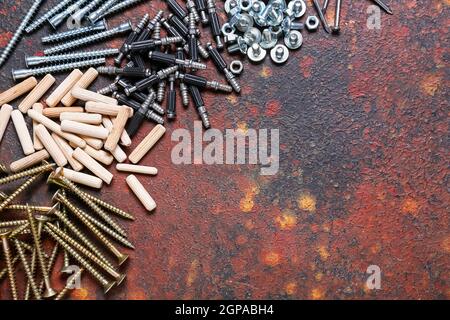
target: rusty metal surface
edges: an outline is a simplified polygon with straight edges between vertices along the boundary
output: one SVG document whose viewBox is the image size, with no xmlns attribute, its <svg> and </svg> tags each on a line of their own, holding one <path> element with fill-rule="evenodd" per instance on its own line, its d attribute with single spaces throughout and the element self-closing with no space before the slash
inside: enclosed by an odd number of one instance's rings
<svg viewBox="0 0 450 320">
<path fill-rule="evenodd" d="M 450 295 L 448 284 L 450 243 L 448 178 L 449 46 L 448 31 L 449 1 L 402 1 L 390 1 L 395 16 L 382 15 L 381 30 L 369 30 L 366 26 L 368 1 L 344 2 L 342 10 L 342 33 L 338 36 L 327 36 L 322 29 L 315 33 L 303 32 L 304 42 L 301 50 L 292 52 L 286 66 L 275 66 L 267 58 L 264 64 L 252 65 L 244 60 L 245 70 L 241 78 L 243 93 L 239 96 L 204 94 L 214 127 L 222 130 L 237 127 L 280 129 L 280 171 L 274 176 L 259 176 L 259 166 L 243 165 L 173 165 L 169 156 L 174 143 L 169 136 L 174 128 L 192 128 L 197 116 L 192 106 L 185 110 L 179 107 L 177 121 L 168 125 L 169 133 L 142 162 L 160 168 L 158 176 L 143 179 L 159 206 L 153 214 L 147 214 L 127 188 L 124 174 L 116 174 L 111 186 L 103 188 L 102 197 L 134 213 L 138 221 L 125 224 L 136 247 L 127 266 L 128 280 L 105 297 L 99 287 L 88 277 L 83 277 L 83 288 L 72 293 L 73 299 L 232 299 L 236 298 L 315 299 L 449 299 Z M 7 0 L 0 3 L 0 47 L 4 47 L 29 6 L 29 1 Z M 24 66 L 23 55 L 41 53 L 40 36 L 48 31 L 47 27 L 25 38 L 1 72 L 0 92 L 11 86 L 10 71 L 12 67 Z M 1 144 L 0 162 L 8 163 L 22 155 L 11 123 Z M 165 7 L 158 1 L 150 1 L 109 20 L 114 25 L 127 16 L 135 22 L 141 14 Z M 378 265 L 382 272 L 382 290 L 366 290 L 366 270 L 369 265 Z M 52 190 L 44 186 L 25 195 L 32 203 L 47 203 Z M 149 132 L 153 125 L 147 122 L 140 130 L 128 152 Z M 0 297 L 9 297 L 6 282 L 2 281 Z M 95 82 L 96 89 L 107 82 L 106 78 Z M 216 77 L 212 64 L 205 74 Z M 122 39 L 116 39 L 107 45 L 119 45 Z M 61 281 L 60 275 L 53 275 L 55 283 Z M 327 13 L 331 22 L 334 9 Z M 47 1 L 45 7 L 49 7 L 55 1 Z"/>
</svg>

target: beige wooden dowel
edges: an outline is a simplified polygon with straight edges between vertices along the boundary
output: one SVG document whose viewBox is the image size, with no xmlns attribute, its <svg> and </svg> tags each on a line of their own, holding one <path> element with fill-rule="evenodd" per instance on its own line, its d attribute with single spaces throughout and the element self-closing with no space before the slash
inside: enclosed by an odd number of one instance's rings
<svg viewBox="0 0 450 320">
<path fill-rule="evenodd" d="M 34 88 L 37 84 L 38 83 L 35 77 L 30 77 L 21 82 L 0 94 L 0 105 L 6 104 L 7 103 L 28 92 Z"/>
<path fill-rule="evenodd" d="M 119 112 L 117 116 L 113 121 L 113 126 L 109 135 L 108 136 L 106 141 L 104 145 L 104 148 L 109 151 L 113 151 L 116 147 L 121 137 L 128 119 L 129 111 L 128 112 L 128 107 L 124 106 L 121 106 Z"/>
<path fill-rule="evenodd" d="M 13 110 L 12 106 L 8 105 L 9 104 L 5 104 L 1 107 L 0 112 L 0 143 L 2 139 L 5 131 L 6 131 L 7 126 L 11 117 L 11 114 Z"/>
<path fill-rule="evenodd" d="M 120 163 L 116 165 L 116 169 L 119 171 L 144 174 L 152 175 L 156 175 L 158 172 L 157 168 L 153 167 L 136 165 L 126 164 L 122 164 Z"/>
<path fill-rule="evenodd" d="M 33 145 L 36 151 L 37 150 L 41 150 L 44 148 L 42 144 L 38 138 L 37 137 L 35 131 L 36 126 L 40 123 L 36 122 L 38 121 L 32 120 L 33 128 Z M 43 105 L 40 103 L 35 103 L 32 108 L 37 112 L 42 113 L 43 109 Z"/>
<path fill-rule="evenodd" d="M 84 140 L 77 136 L 73 134 L 63 132 L 59 124 L 32 109 L 30 109 L 27 113 L 29 117 L 44 125 L 45 127 L 59 135 L 68 141 L 73 143 L 77 146 L 83 148 L 86 146 L 86 142 Z"/>
<path fill-rule="evenodd" d="M 89 102 L 86 102 L 85 107 L 86 112 L 94 113 L 98 113 L 104 115 L 112 116 L 116 116 L 119 112 L 121 106 L 117 105 L 98 102 L 91 101 L 87 101 Z M 129 117 L 132 117 L 134 113 L 133 109 L 129 107 L 127 107 L 129 111 Z"/>
<path fill-rule="evenodd" d="M 127 130 L 123 130 L 120 140 L 121 145 L 122 145 L 126 147 L 130 146 L 132 142 L 131 139 L 126 131 Z M 108 129 L 111 133 L 111 131 L 113 127 L 113 122 L 111 119 L 111 118 L 104 116 L 102 122 L 104 127 Z"/>
<path fill-rule="evenodd" d="M 116 160 L 117 162 L 121 163 L 125 161 L 126 161 L 127 157 L 126 153 L 122 150 L 120 146 L 116 146 L 116 147 L 111 153 Z"/>
<path fill-rule="evenodd" d="M 92 83 L 94 82 L 98 75 L 98 73 L 96 69 L 91 67 L 87 70 L 74 86 L 73 88 L 78 87 L 85 89 Z M 70 91 L 62 98 L 61 102 L 64 106 L 69 107 L 73 105 L 76 101 L 77 99 L 73 97 Z"/>
<path fill-rule="evenodd" d="M 10 168 L 11 172 L 17 172 L 28 168 L 40 162 L 49 158 L 50 156 L 48 152 L 44 149 L 43 149 L 23 158 L 17 160 L 10 164 Z"/>
<path fill-rule="evenodd" d="M 118 101 L 117 100 L 107 96 L 99 94 L 95 92 L 84 89 L 79 87 L 76 87 L 72 89 L 71 93 L 73 97 L 83 101 L 90 101 L 101 102 L 109 104 L 117 105 Z"/>
<path fill-rule="evenodd" d="M 97 138 L 103 140 L 107 138 L 109 133 L 107 129 L 103 127 L 92 125 L 82 123 L 69 120 L 65 120 L 61 122 L 61 129 L 65 132 L 86 136 Z"/>
<path fill-rule="evenodd" d="M 103 181 L 97 177 L 87 174 L 75 171 L 70 169 L 64 168 L 57 168 L 56 171 L 56 175 L 61 175 L 65 177 L 71 181 L 75 183 L 81 184 L 90 187 L 99 189 L 103 186 Z"/>
<path fill-rule="evenodd" d="M 48 74 L 34 87 L 34 88 L 24 99 L 19 105 L 18 108 L 22 113 L 26 113 L 35 103 L 39 101 L 42 97 L 50 88 L 54 83 L 56 80 L 52 75 Z"/>
<path fill-rule="evenodd" d="M 133 163 L 135 164 L 139 162 L 150 150 L 156 143 L 164 134 L 166 130 L 162 125 L 158 124 L 153 129 L 141 142 L 133 151 L 129 156 L 129 160 Z"/>
<path fill-rule="evenodd" d="M 102 123 L 102 115 L 98 114 L 88 113 L 80 113 L 64 112 L 60 114 L 60 121 L 68 120 L 72 120 L 72 121 L 84 123 L 97 125 Z"/>
<path fill-rule="evenodd" d="M 45 108 L 43 111 L 43 115 L 49 118 L 57 118 L 59 119 L 61 113 L 68 112 L 75 113 L 82 113 L 84 112 L 84 108 L 80 107 L 56 107 L 52 108 Z"/>
<path fill-rule="evenodd" d="M 87 145 L 83 150 L 90 156 L 99 162 L 103 164 L 108 166 L 112 163 L 114 159 L 112 155 L 107 152 L 103 150 L 97 150 Z"/>
<path fill-rule="evenodd" d="M 48 107 L 55 107 L 61 100 L 74 86 L 77 81 L 82 77 L 83 73 L 78 69 L 74 69 L 66 78 L 53 92 L 46 100 L 46 103 Z"/>
<path fill-rule="evenodd" d="M 126 178 L 126 181 L 128 185 L 144 206 L 149 212 L 155 209 L 156 208 L 156 204 L 152 197 L 151 196 L 140 182 L 134 175 L 131 175 Z"/>
<path fill-rule="evenodd" d="M 103 140 L 95 138 L 84 136 L 80 136 L 86 143 L 88 145 L 97 150 L 103 149 L 102 148 L 104 143 Z M 78 147 L 74 144 L 70 142 L 71 147 L 75 148 Z"/>
<path fill-rule="evenodd" d="M 73 150 L 69 143 L 55 133 L 50 134 L 64 155 L 70 165 L 75 171 L 80 171 L 84 169 L 83 165 L 73 158 Z"/>
<path fill-rule="evenodd" d="M 73 154 L 74 158 L 80 162 L 81 163 L 96 176 L 101 179 L 108 184 L 110 184 L 113 177 L 111 173 L 95 160 L 86 153 L 86 152 L 79 148 L 76 148 Z"/>
<path fill-rule="evenodd" d="M 68 162 L 66 158 L 63 153 L 54 140 L 44 125 L 40 124 L 36 127 L 36 133 L 38 137 L 44 146 L 47 151 L 58 166 L 62 167 L 66 165 L 67 165 Z"/>
<path fill-rule="evenodd" d="M 29 155 L 35 152 L 35 150 L 33 144 L 32 139 L 29 132 L 22 113 L 18 110 L 13 110 L 11 113 L 11 117 L 18 136 L 19 137 L 19 141 L 22 147 L 23 152 L 25 155 Z"/>
</svg>

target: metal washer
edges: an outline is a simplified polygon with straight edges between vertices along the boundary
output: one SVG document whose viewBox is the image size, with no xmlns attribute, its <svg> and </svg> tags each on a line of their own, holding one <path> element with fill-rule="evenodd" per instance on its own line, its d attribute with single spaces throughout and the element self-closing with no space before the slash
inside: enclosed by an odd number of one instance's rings
<svg viewBox="0 0 450 320">
<path fill-rule="evenodd" d="M 230 63 L 229 68 L 230 66 L 230 70 L 233 74 L 237 75 L 241 74 L 244 68 L 243 63 L 239 60 L 234 60 Z"/>
<path fill-rule="evenodd" d="M 280 64 L 286 62 L 289 56 L 289 51 L 287 47 L 281 44 L 277 44 L 270 52 L 270 54 L 272 61 L 278 64 Z"/>
</svg>

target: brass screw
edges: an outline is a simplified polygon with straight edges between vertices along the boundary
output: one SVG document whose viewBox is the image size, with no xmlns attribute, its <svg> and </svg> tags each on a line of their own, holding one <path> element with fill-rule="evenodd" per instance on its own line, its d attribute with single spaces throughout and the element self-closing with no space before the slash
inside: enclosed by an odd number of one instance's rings
<svg viewBox="0 0 450 320">
<path fill-rule="evenodd" d="M 61 290 L 59 294 L 55 297 L 55 300 L 62 300 L 68 292 L 70 290 L 71 290 L 72 283 L 67 283 L 63 290 Z M 83 268 L 80 268 L 75 274 L 73 278 L 75 279 L 81 276 L 81 275 L 84 270 Z"/>
<path fill-rule="evenodd" d="M 5 210 L 14 210 L 25 211 L 27 206 L 26 205 L 18 204 L 13 204 L 6 207 L 5 206 Z M 51 207 L 43 206 L 35 206 L 31 205 L 29 206 L 32 211 L 41 212 L 45 213 L 51 210 Z"/>
<path fill-rule="evenodd" d="M 63 176 L 55 177 L 60 180 L 63 184 L 67 186 L 67 189 L 76 195 L 96 213 L 118 232 L 124 236 L 127 236 L 126 231 L 124 230 L 115 222 L 111 218 L 108 214 L 92 201 L 82 194 L 84 193 L 72 182 Z M 49 178 L 54 180 L 51 175 Z"/>
<path fill-rule="evenodd" d="M 19 226 L 20 226 L 27 223 L 27 220 L 9 220 L 11 221 L 0 222 L 0 228 L 14 227 Z"/>
<path fill-rule="evenodd" d="M 55 233 L 75 249 L 94 262 L 106 272 L 112 276 L 116 281 L 119 286 L 125 278 L 125 274 L 121 274 L 112 268 L 105 264 L 89 250 L 85 247 L 79 243 L 67 234 L 53 225 L 48 222 L 45 227 L 48 232 L 50 233 L 49 229 Z"/>
<path fill-rule="evenodd" d="M 7 198 L 8 197 L 5 193 L 0 191 L 0 199 L 4 199 L 3 200 Z"/>
<path fill-rule="evenodd" d="M 104 277 L 87 261 L 71 247 L 63 240 L 52 231 L 48 230 L 49 234 L 65 249 L 69 252 L 69 254 L 83 266 L 94 278 L 100 282 L 104 289 L 105 294 L 115 285 L 115 281 L 109 281 Z"/>
<path fill-rule="evenodd" d="M 57 192 L 54 197 L 59 201 L 65 205 L 72 213 L 76 215 L 95 236 L 109 249 L 111 253 L 117 257 L 119 265 L 120 265 L 128 259 L 128 255 L 122 253 L 102 234 L 91 222 L 86 219 L 82 213 L 80 213 L 81 210 L 74 205 L 66 198 L 62 196 L 62 194 Z"/>
<path fill-rule="evenodd" d="M 121 209 L 114 206 L 82 190 L 79 190 L 83 195 L 84 196 L 98 205 L 113 213 L 114 213 L 123 218 L 131 220 L 135 220 L 134 216 L 126 212 Z M 63 190 L 68 188 L 68 186 L 67 186 L 52 173 L 49 177 L 47 181 L 48 183 L 52 183 L 64 188 Z"/>
<path fill-rule="evenodd" d="M 55 243 L 52 252 L 48 261 L 47 268 L 49 274 L 51 274 L 52 271 L 57 259 L 58 254 L 58 250 L 59 246 L 58 243 Z M 44 280 L 42 279 L 39 287 L 41 292 L 44 290 L 45 284 Z"/>
<path fill-rule="evenodd" d="M 89 248 L 106 264 L 111 267 L 113 267 L 113 265 L 101 252 L 96 245 L 89 240 L 82 231 L 69 220 L 66 215 L 56 209 L 57 205 L 55 205 L 53 210 L 50 212 L 52 213 L 59 218 L 70 231 Z"/>
<path fill-rule="evenodd" d="M 52 170 L 55 165 L 54 163 L 46 163 L 42 165 L 31 169 L 30 169 L 10 175 L 6 177 L 0 179 L 0 185 L 9 183 L 20 179 L 29 176 L 33 176 L 37 174 Z"/>
<path fill-rule="evenodd" d="M 7 168 L 5 165 L 0 163 L 0 173 L 8 173 L 8 169 Z"/>
<path fill-rule="evenodd" d="M 29 224 L 27 220 L 27 223 L 22 225 L 21 226 L 16 228 L 12 230 L 8 237 L 9 238 L 11 239 L 16 237 L 17 235 L 21 234 L 29 228 Z"/>
<path fill-rule="evenodd" d="M 5 277 L 8 272 L 8 268 L 7 267 L 3 268 L 0 272 L 0 281 Z M 16 255 L 11 262 L 12 266 L 14 267 L 15 264 L 19 261 L 20 257 L 17 255 Z"/>
<path fill-rule="evenodd" d="M 131 242 L 110 228 L 100 221 L 84 212 L 79 212 L 83 214 L 86 219 L 87 219 L 97 227 L 104 232 L 109 235 L 118 242 L 127 247 L 131 249 L 135 249 Z"/>
<path fill-rule="evenodd" d="M 29 282 L 34 295 L 36 299 L 41 300 L 41 296 L 39 291 L 34 280 L 34 276 L 31 270 L 27 260 L 23 249 L 20 244 L 20 243 L 16 238 L 14 241 L 19 255 L 27 276 L 28 278 L 28 282 Z"/>
<path fill-rule="evenodd" d="M 33 183 L 36 179 L 40 177 L 41 174 L 40 173 L 38 174 L 33 176 L 28 179 L 17 189 L 0 204 L 0 212 L 12 202 L 16 197 Z"/>
<path fill-rule="evenodd" d="M 8 275 L 10 284 L 11 293 L 14 300 L 18 300 L 18 296 L 16 283 L 14 271 L 13 266 L 11 259 L 11 254 L 8 239 L 8 235 L 9 235 L 11 231 L 9 230 L 0 230 L 0 237 L 2 241 L 3 250 L 6 262 Z"/>
<path fill-rule="evenodd" d="M 32 212 L 28 207 L 27 214 L 28 220 L 33 238 L 37 255 L 38 260 L 44 280 L 45 284 L 45 291 L 42 297 L 49 298 L 57 294 L 57 292 L 51 288 L 50 280 L 45 263 L 44 256 L 42 250 L 41 244 L 41 240 L 38 233 Z"/>
<path fill-rule="evenodd" d="M 64 250 L 63 257 L 63 267 L 61 271 L 61 272 L 65 273 L 68 269 L 70 265 L 70 260 L 69 255 L 66 250 Z M 63 205 L 61 211 L 64 216 L 66 216 L 66 209 Z M 61 189 L 61 193 L 62 193 L 64 197 L 66 197 L 66 193 L 65 189 Z M 64 226 L 64 231 L 67 232 L 67 226 Z"/>
</svg>

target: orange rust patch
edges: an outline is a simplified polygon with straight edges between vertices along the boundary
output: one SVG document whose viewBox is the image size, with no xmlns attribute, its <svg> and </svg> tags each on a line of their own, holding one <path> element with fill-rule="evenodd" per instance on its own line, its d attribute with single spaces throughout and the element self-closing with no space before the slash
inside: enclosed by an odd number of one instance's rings
<svg viewBox="0 0 450 320">
<path fill-rule="evenodd" d="M 322 245 L 318 247 L 317 250 L 322 260 L 324 260 L 324 261 L 328 259 L 330 255 L 326 247 Z"/>
<path fill-rule="evenodd" d="M 133 291 L 128 293 L 128 295 L 127 295 L 129 300 L 147 300 L 147 298 L 146 293 L 140 290 L 138 291 L 133 290 Z"/>
<path fill-rule="evenodd" d="M 426 94 L 430 96 L 434 96 L 436 92 L 439 88 L 440 87 L 442 78 L 441 75 L 435 74 L 431 74 L 427 76 L 426 76 L 421 83 L 421 90 Z"/>
<path fill-rule="evenodd" d="M 271 100 L 267 102 L 266 107 L 266 112 L 265 112 L 267 116 L 274 116 L 278 114 L 281 108 L 281 105 L 279 101 L 277 100 Z"/>
<path fill-rule="evenodd" d="M 320 288 L 313 288 L 311 292 L 311 299 L 315 300 L 319 300 L 324 298 L 324 291 Z"/>
<path fill-rule="evenodd" d="M 316 198 L 311 195 L 307 193 L 305 193 L 300 195 L 297 201 L 298 203 L 298 205 L 301 210 L 305 210 L 311 212 L 315 212 L 316 208 Z"/>
<path fill-rule="evenodd" d="M 317 281 L 321 281 L 323 277 L 323 273 L 319 273 L 321 272 L 315 274 L 315 278 Z"/>
<path fill-rule="evenodd" d="M 260 191 L 258 186 L 254 185 L 254 186 L 246 190 L 245 195 L 240 201 L 240 209 L 244 212 L 251 212 L 254 206 L 254 199 L 255 195 L 259 194 L 259 190 Z"/>
<path fill-rule="evenodd" d="M 285 285 L 285 291 L 287 295 L 292 295 L 296 293 L 297 288 L 297 284 L 294 282 L 290 282 Z"/>
<path fill-rule="evenodd" d="M 304 77 L 306 78 L 310 77 L 312 73 L 311 68 L 312 65 L 314 65 L 314 61 L 313 57 L 309 56 L 305 56 L 304 58 L 300 60 L 300 66 L 301 72 L 302 72 Z"/>
<path fill-rule="evenodd" d="M 297 220 L 296 216 L 293 215 L 290 211 L 291 210 L 286 210 L 280 215 L 276 217 L 275 216 L 275 221 L 278 225 L 280 229 L 285 230 L 290 230 L 296 226 Z"/>
<path fill-rule="evenodd" d="M 260 74 L 262 78 L 267 78 L 272 76 L 272 70 L 271 68 L 267 66 L 263 66 Z"/>
<path fill-rule="evenodd" d="M 280 262 L 280 256 L 277 252 L 271 251 L 264 254 L 263 259 L 264 264 L 273 267 L 279 264 Z"/>
<path fill-rule="evenodd" d="M 243 245 L 243 244 L 247 243 L 248 240 L 246 236 L 242 235 L 239 235 L 236 239 L 236 243 L 239 245 Z"/>
<path fill-rule="evenodd" d="M 450 253 L 450 236 L 447 237 L 443 240 L 441 245 L 445 252 Z"/>
<path fill-rule="evenodd" d="M 79 288 L 81 289 L 75 289 L 72 293 L 72 297 L 79 300 L 87 300 L 89 295 L 89 294 L 88 290 L 84 288 Z"/>
<path fill-rule="evenodd" d="M 417 215 L 419 206 L 415 200 L 411 198 L 409 198 L 405 200 L 402 207 L 402 212 L 406 214 L 408 214 Z"/>
<path fill-rule="evenodd" d="M 191 263 L 191 265 L 188 274 L 186 278 L 186 283 L 189 287 L 194 283 L 197 278 L 198 274 L 198 271 L 199 263 L 197 259 L 194 259 Z"/>
</svg>

